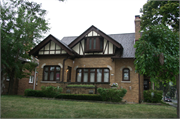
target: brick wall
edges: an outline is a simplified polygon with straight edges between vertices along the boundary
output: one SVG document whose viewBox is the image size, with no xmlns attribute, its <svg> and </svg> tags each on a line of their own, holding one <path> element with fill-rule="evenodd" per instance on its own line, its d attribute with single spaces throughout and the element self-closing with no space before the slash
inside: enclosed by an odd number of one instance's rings
<svg viewBox="0 0 180 119">
<path fill-rule="evenodd" d="M 66 59 L 64 69 L 65 67 L 64 74 L 64 82 L 67 82 L 67 72 L 66 70 L 68 66 L 72 67 L 71 76 L 71 82 L 75 82 L 76 78 L 76 69 L 79 68 L 107 68 L 107 66 L 110 70 L 110 84 L 114 83 L 118 83 L 119 85 L 119 89 L 122 88 L 123 88 L 127 89 L 127 93 L 124 98 L 127 102 L 130 102 L 139 103 L 139 82 L 138 73 L 135 73 L 134 60 L 135 59 L 117 59 L 113 61 L 112 60 L 110 57 L 104 57 L 102 58 L 77 58 L 73 60 L 69 59 Z M 39 68 L 38 70 L 39 74 L 38 79 L 38 84 L 37 89 L 40 90 L 41 88 L 41 86 L 50 86 L 50 85 L 54 86 L 58 86 L 63 88 L 64 89 L 63 93 L 66 93 L 66 87 L 67 83 L 46 82 L 44 82 L 42 81 L 43 75 L 43 65 L 58 65 L 59 63 L 63 65 L 63 59 L 67 57 L 50 57 L 52 58 L 44 57 L 43 56 L 39 58 L 40 60 Z M 132 82 L 122 82 L 122 69 L 125 68 L 129 68 L 130 70 L 130 81 Z M 141 84 L 141 88 L 140 86 L 141 92 L 141 99 L 143 96 L 143 76 L 140 76 Z M 109 84 L 105 85 L 97 84 L 93 84 L 95 85 L 99 86 L 97 87 L 110 88 L 110 86 Z M 80 89 L 84 92 L 88 93 L 88 90 L 86 89 Z M 76 90 L 78 89 L 73 89 L 75 93 L 81 93 Z M 61 67 L 61 81 L 62 79 L 62 71 L 63 71 Z M 130 89 L 129 87 L 131 87 L 131 91 Z"/>
</svg>

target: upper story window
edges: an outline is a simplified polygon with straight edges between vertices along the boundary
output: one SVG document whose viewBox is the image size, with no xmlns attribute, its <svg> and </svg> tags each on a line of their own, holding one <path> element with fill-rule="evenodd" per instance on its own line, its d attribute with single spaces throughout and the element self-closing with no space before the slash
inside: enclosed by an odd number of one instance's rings
<svg viewBox="0 0 180 119">
<path fill-rule="evenodd" d="M 124 68 L 122 74 L 123 75 L 122 78 L 123 81 L 130 81 L 130 70 L 128 68 Z"/>
<path fill-rule="evenodd" d="M 110 69 L 104 68 L 78 68 L 76 71 L 76 81 L 79 82 L 110 82 L 109 77 L 110 76 L 109 73 L 110 73 L 109 70 Z"/>
<path fill-rule="evenodd" d="M 60 79 L 60 70 L 61 70 L 60 66 L 44 66 L 43 79 L 43 81 L 59 81 Z"/>
<path fill-rule="evenodd" d="M 103 38 L 101 37 L 96 36 L 92 37 L 87 37 L 86 39 L 85 48 L 86 46 L 85 51 L 86 53 L 93 52 L 102 52 L 103 50 Z"/>
</svg>

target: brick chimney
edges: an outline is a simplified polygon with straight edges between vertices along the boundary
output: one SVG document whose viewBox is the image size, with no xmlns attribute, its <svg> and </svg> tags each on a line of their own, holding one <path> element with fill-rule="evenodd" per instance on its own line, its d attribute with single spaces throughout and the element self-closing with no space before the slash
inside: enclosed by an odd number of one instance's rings
<svg viewBox="0 0 180 119">
<path fill-rule="evenodd" d="M 135 15 L 135 42 L 138 41 L 141 36 L 140 35 L 140 31 L 139 33 L 140 29 L 140 24 L 141 18 L 140 20 L 140 15 Z"/>
</svg>

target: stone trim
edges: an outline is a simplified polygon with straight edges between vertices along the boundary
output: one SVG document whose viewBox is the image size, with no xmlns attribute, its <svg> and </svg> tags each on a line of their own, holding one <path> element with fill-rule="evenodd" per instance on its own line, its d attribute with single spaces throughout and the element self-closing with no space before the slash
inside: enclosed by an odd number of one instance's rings
<svg viewBox="0 0 180 119">
<path fill-rule="evenodd" d="M 63 68 L 63 65 L 60 63 L 57 64 L 62 68 Z"/>
<path fill-rule="evenodd" d="M 121 83 L 131 83 L 131 81 L 121 81 Z"/>
<path fill-rule="evenodd" d="M 111 71 L 112 69 L 112 67 L 108 65 L 107 66 Z"/>
<path fill-rule="evenodd" d="M 129 66 L 122 66 L 120 69 L 121 72 L 124 68 L 129 68 L 131 72 L 132 70 L 133 69 Z"/>
<path fill-rule="evenodd" d="M 56 83 L 56 81 L 41 81 L 41 83 Z"/>
<path fill-rule="evenodd" d="M 45 63 L 41 65 L 41 68 L 45 68 L 43 67 L 47 64 Z"/>
<path fill-rule="evenodd" d="M 66 86 L 66 88 L 82 88 L 91 89 L 95 89 L 95 87 L 70 87 Z"/>
</svg>

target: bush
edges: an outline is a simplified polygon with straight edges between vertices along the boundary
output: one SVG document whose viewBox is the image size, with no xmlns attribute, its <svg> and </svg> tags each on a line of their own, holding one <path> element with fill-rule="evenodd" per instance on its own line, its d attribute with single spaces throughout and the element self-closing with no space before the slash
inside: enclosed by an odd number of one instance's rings
<svg viewBox="0 0 180 119">
<path fill-rule="evenodd" d="M 99 94 L 100 92 L 100 95 L 103 101 L 108 101 L 117 102 L 121 102 L 127 91 L 126 89 L 112 89 L 98 88 L 97 90 Z"/>
<path fill-rule="evenodd" d="M 60 94 L 56 96 L 56 98 L 63 99 L 70 99 L 83 100 L 91 100 L 98 101 L 102 101 L 102 99 L 100 95 L 94 94 Z"/>
<path fill-rule="evenodd" d="M 25 96 L 29 96 L 40 97 L 45 97 L 45 96 L 44 92 L 40 91 L 40 90 L 26 89 L 25 88 L 25 93 L 24 91 Z"/>
<path fill-rule="evenodd" d="M 156 103 L 161 102 L 162 98 L 162 97 L 163 92 L 162 91 L 154 90 L 146 90 L 142 93 L 144 94 L 144 101 L 147 102 Z M 151 95 L 151 93 L 154 93 L 154 96 Z"/>
<path fill-rule="evenodd" d="M 60 88 L 52 86 L 47 86 L 49 87 L 42 86 L 41 88 L 43 93 L 44 93 L 46 97 L 55 97 L 62 92 L 62 88 Z"/>
</svg>

